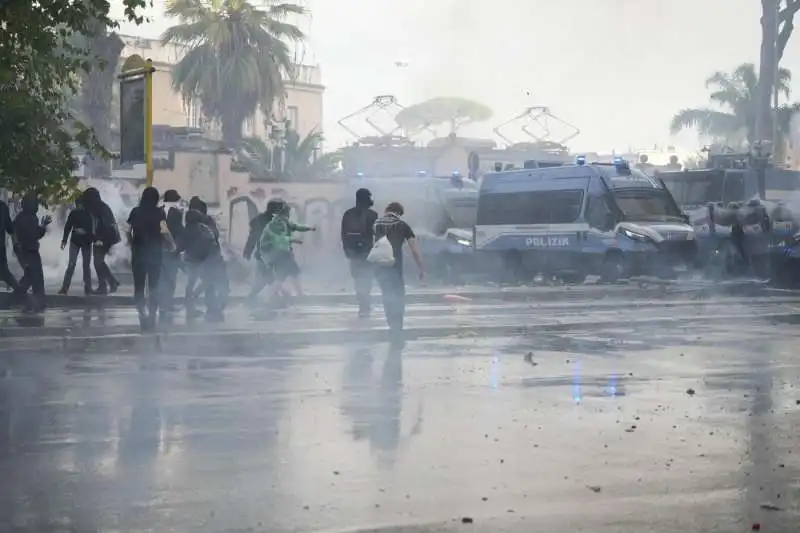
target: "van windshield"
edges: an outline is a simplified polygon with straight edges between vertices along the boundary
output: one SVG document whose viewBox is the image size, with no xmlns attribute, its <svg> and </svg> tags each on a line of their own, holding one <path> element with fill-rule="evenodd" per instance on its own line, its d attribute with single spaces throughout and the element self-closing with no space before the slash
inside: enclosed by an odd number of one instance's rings
<svg viewBox="0 0 800 533">
<path fill-rule="evenodd" d="M 681 205 L 701 205 L 713 202 L 723 201 L 723 181 L 722 176 L 716 175 L 710 175 L 706 177 L 697 177 L 663 178 L 668 188 L 677 202 Z"/>
<path fill-rule="evenodd" d="M 615 191 L 614 196 L 617 204 L 622 212 L 625 219 L 632 221 L 654 221 L 683 220 L 683 215 L 670 199 L 667 192 L 662 189 L 633 189 L 621 191 Z"/>
</svg>

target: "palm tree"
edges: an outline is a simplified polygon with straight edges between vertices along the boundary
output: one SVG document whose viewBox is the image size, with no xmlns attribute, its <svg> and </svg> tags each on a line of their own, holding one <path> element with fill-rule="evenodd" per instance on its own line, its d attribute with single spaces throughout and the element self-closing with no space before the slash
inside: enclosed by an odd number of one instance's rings
<svg viewBox="0 0 800 533">
<path fill-rule="evenodd" d="M 259 180 L 273 180 L 279 178 L 292 181 L 297 180 L 313 180 L 328 177 L 337 171 L 342 156 L 337 152 L 317 156 L 323 140 L 322 134 L 313 130 L 303 138 L 293 130 L 287 130 L 283 140 L 283 170 L 274 168 L 274 160 L 281 157 L 280 151 L 272 148 L 262 139 L 255 137 L 242 138 L 236 158 L 242 169 L 250 174 L 251 178 Z"/>
<path fill-rule="evenodd" d="M 223 139 L 231 146 L 238 146 L 244 121 L 255 113 L 259 106 L 269 115 L 275 101 L 285 96 L 285 80 L 293 74 L 292 45 L 304 40 L 305 34 L 287 19 L 307 13 L 305 7 L 278 0 L 265 0 L 267 8 L 255 8 L 248 0 L 167 0 L 165 15 L 178 18 L 179 24 L 166 30 L 162 36 L 162 42 L 175 44 L 188 48 L 186 53 L 173 69 L 173 85 L 187 101 L 198 99 L 204 114 L 221 125 Z"/>
<path fill-rule="evenodd" d="M 754 142 L 758 79 L 755 66 L 751 63 L 745 63 L 736 68 L 732 73 L 717 72 L 707 79 L 706 87 L 714 90 L 710 96 L 712 107 L 680 110 L 672 119 L 670 129 L 673 135 L 687 128 L 697 128 L 700 134 L 709 136 L 722 141 L 727 145 L 737 144 L 742 145 L 745 140 L 749 146 Z M 777 110 L 777 127 L 780 136 L 788 134 L 791 115 L 800 108 L 798 104 L 779 106 Z M 790 94 L 791 72 L 786 69 L 780 69 L 777 83 L 779 94 L 788 100 Z"/>
<path fill-rule="evenodd" d="M 273 152 L 271 148 L 263 139 L 256 137 L 245 137 L 240 144 L 236 156 L 237 161 L 244 171 L 250 175 L 251 179 L 260 180 L 271 180 L 276 176 L 272 169 Z"/>
</svg>

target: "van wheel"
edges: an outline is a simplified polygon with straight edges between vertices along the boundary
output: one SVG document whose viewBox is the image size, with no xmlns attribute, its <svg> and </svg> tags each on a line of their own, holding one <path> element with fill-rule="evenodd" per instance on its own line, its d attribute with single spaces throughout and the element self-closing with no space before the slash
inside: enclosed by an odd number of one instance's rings
<svg viewBox="0 0 800 533">
<path fill-rule="evenodd" d="M 626 268 L 625 270 L 624 258 L 621 252 L 611 252 L 606 255 L 601 269 L 600 280 L 603 283 L 615 283 L 625 277 Z"/>
</svg>

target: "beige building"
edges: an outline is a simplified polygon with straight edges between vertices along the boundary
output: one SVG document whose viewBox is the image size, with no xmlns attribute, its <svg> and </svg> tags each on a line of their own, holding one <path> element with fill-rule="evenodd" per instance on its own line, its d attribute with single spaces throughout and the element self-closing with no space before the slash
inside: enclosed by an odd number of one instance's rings
<svg viewBox="0 0 800 533">
<path fill-rule="evenodd" d="M 120 65 L 134 53 L 152 60 L 157 71 L 154 75 L 154 99 L 153 120 L 156 125 L 203 128 L 207 136 L 214 137 L 219 135 L 219 129 L 208 121 L 201 115 L 199 102 L 184 103 L 182 96 L 172 88 L 171 68 L 182 58 L 183 50 L 179 47 L 172 45 L 163 45 L 157 40 L 122 35 L 125 44 Z M 290 121 L 292 127 L 303 137 L 313 131 L 321 131 L 323 122 L 323 95 L 324 91 L 319 66 L 297 64 L 294 79 L 287 81 L 287 96 L 283 105 L 277 105 L 273 113 L 274 122 Z M 243 126 L 243 135 L 266 138 L 268 134 L 265 117 L 259 109 Z"/>
</svg>

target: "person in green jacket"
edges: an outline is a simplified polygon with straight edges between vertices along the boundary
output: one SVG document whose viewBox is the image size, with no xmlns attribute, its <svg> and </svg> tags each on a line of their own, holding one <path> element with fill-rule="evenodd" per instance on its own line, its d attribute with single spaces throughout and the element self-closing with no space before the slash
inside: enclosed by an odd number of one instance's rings
<svg viewBox="0 0 800 533">
<path fill-rule="evenodd" d="M 274 215 L 266 225 L 259 241 L 259 248 L 261 260 L 265 262 L 265 266 L 274 273 L 274 279 L 269 291 L 270 301 L 280 292 L 287 278 L 291 278 L 298 296 L 302 295 L 302 290 L 299 280 L 300 270 L 293 252 L 293 244 L 303 242 L 293 238 L 292 234 L 296 232 L 303 232 L 316 231 L 315 227 L 295 223 L 290 220 L 291 209 L 288 203 L 281 201 Z"/>
</svg>

